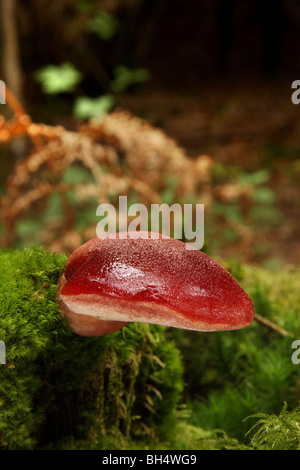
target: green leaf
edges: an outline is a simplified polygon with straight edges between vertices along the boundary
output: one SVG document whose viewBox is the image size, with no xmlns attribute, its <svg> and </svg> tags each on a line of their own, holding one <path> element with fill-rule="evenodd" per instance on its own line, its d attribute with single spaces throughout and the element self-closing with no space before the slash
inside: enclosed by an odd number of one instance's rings
<svg viewBox="0 0 300 470">
<path fill-rule="evenodd" d="M 106 12 L 101 11 L 88 22 L 87 26 L 87 30 L 91 32 L 96 33 L 103 41 L 108 41 L 114 37 L 119 27 L 119 22 L 114 15 L 112 15 Z"/>
<path fill-rule="evenodd" d="M 244 186 L 252 185 L 257 186 L 265 183 L 269 180 L 271 175 L 269 170 L 267 169 L 262 169 L 257 171 L 250 174 L 241 174 L 239 177 L 239 182 Z"/>
<path fill-rule="evenodd" d="M 123 65 L 119 65 L 121 66 L 116 67 L 114 71 L 115 77 L 111 85 L 113 92 L 119 93 L 124 91 L 134 84 L 147 82 L 150 77 L 148 70 L 143 68 L 137 69 L 131 69 Z"/>
<path fill-rule="evenodd" d="M 89 119 L 97 117 L 101 117 L 102 115 L 107 113 L 113 106 L 115 101 L 113 95 L 107 94 L 94 99 L 86 97 L 81 97 L 76 100 L 74 106 L 74 113 L 77 118 L 82 119 Z"/>
<path fill-rule="evenodd" d="M 251 198 L 254 202 L 258 203 L 269 204 L 273 204 L 275 201 L 275 195 L 273 191 L 269 188 L 266 187 L 256 188 L 251 197 Z"/>
<path fill-rule="evenodd" d="M 72 165 L 65 170 L 62 177 L 62 181 L 68 184 L 76 184 L 89 183 L 93 182 L 93 179 L 92 175 L 88 169 L 84 167 L 82 167 L 78 165 Z"/>
<path fill-rule="evenodd" d="M 74 89 L 77 84 L 82 80 L 82 75 L 71 63 L 65 63 L 59 66 L 49 65 L 40 70 L 35 73 L 35 80 L 40 83 L 44 92 L 48 94 L 71 93 Z"/>
</svg>

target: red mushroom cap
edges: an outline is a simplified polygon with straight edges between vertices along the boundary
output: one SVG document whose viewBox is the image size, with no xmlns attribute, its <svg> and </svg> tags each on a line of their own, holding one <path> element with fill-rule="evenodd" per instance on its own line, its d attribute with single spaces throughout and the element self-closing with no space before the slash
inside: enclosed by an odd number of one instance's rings
<svg viewBox="0 0 300 470">
<path fill-rule="evenodd" d="M 95 238 L 82 245 L 71 254 L 58 287 L 57 296 L 63 316 L 69 320 L 70 328 L 79 335 L 92 336 L 108 334 L 121 328 L 130 322 L 144 322 L 200 331 L 210 331 L 239 329 L 248 326 L 254 319 L 254 309 L 252 301 L 235 279 L 218 263 L 205 254 L 195 249 L 187 249 L 186 243 L 149 232 L 129 232 L 124 234 L 112 234 L 104 238 Z"/>
</svg>

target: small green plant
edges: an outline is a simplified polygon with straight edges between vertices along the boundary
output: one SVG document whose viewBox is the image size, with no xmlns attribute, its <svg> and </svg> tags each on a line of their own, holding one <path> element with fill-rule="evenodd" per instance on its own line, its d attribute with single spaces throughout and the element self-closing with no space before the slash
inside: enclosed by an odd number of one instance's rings
<svg viewBox="0 0 300 470">
<path fill-rule="evenodd" d="M 107 112 L 112 109 L 115 103 L 115 99 L 113 95 L 106 94 L 97 98 L 81 97 L 77 98 L 74 103 L 74 114 L 77 118 L 82 120 L 89 119 L 95 117 L 100 117 Z"/>
<path fill-rule="evenodd" d="M 131 69 L 123 64 L 114 69 L 114 76 L 110 84 L 111 92 L 94 98 L 81 96 L 75 99 L 73 105 L 73 112 L 75 117 L 79 119 L 85 119 L 98 118 L 112 109 L 116 102 L 115 94 L 123 92 L 135 84 L 139 84 L 147 82 L 150 78 L 149 73 L 146 69 Z M 40 83 L 43 93 L 53 95 L 63 93 L 73 93 L 76 87 L 83 79 L 81 72 L 75 68 L 72 64 L 65 63 L 58 66 L 48 65 L 35 73 L 35 80 Z"/>
<path fill-rule="evenodd" d="M 207 237 L 210 241 L 210 249 L 222 252 L 223 247 L 227 251 L 229 245 L 245 241 L 245 250 L 251 250 L 253 258 L 261 258 L 269 256 L 270 245 L 262 241 L 266 233 L 279 226 L 283 216 L 277 205 L 277 195 L 270 185 L 272 173 L 267 169 L 260 169 L 249 173 L 237 166 L 216 164 L 212 170 L 216 199 L 212 206 L 205 228 Z M 258 236 L 262 233 L 263 237 Z"/>
<path fill-rule="evenodd" d="M 251 445 L 254 449 L 293 450 L 300 450 L 300 406 L 289 412 L 287 408 L 287 403 L 284 403 L 282 411 L 277 415 L 273 414 L 259 413 L 250 416 L 246 419 L 253 418 L 257 418 L 258 420 L 245 435 L 250 435 L 255 429 L 256 431 L 251 439 Z"/>
<path fill-rule="evenodd" d="M 249 430 L 244 437 L 249 437 L 252 433 L 252 437 L 249 442 L 242 443 L 237 439 L 230 437 L 223 429 L 216 429 L 199 438 L 199 446 L 221 450 L 300 450 L 300 407 L 296 407 L 294 410 L 288 411 L 286 402 L 281 412 L 277 415 L 274 414 L 260 413 L 248 416 L 244 421 L 254 418 L 259 419 Z"/>
<path fill-rule="evenodd" d="M 114 70 L 114 78 L 112 81 L 111 86 L 112 90 L 116 93 L 120 93 L 126 91 L 130 87 L 135 84 L 144 83 L 148 81 L 150 77 L 148 70 L 143 68 L 135 69 L 131 69 L 124 65 L 118 65 Z"/>
</svg>

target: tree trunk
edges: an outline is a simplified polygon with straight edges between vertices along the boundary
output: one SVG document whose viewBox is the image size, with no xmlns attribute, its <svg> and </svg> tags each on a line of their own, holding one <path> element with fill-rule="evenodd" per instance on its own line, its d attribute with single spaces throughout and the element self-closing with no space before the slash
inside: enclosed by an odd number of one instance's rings
<svg viewBox="0 0 300 470">
<path fill-rule="evenodd" d="M 23 102 L 22 81 L 22 75 L 20 61 L 19 47 L 17 25 L 16 16 L 17 0 L 0 0 L 1 13 L 2 47 L 2 69 L 6 86 L 10 89 L 19 102 Z M 19 139 L 15 139 L 11 146 L 14 160 L 24 155 L 26 148 L 25 140 L 21 138 Z"/>
</svg>

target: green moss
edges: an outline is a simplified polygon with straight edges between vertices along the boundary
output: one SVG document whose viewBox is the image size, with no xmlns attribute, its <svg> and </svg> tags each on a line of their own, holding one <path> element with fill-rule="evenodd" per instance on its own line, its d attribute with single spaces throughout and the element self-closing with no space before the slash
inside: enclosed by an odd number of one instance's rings
<svg viewBox="0 0 300 470">
<path fill-rule="evenodd" d="M 49 253 L 40 247 L 23 251 L 0 251 L 0 339 L 6 344 L 6 364 L 0 364 L 0 449 L 25 449 L 61 446 L 64 440 L 79 440 L 85 448 L 98 446 L 100 448 L 132 438 L 148 438 L 164 434 L 174 421 L 174 414 L 182 389 L 182 367 L 180 357 L 173 341 L 165 341 L 165 328 L 153 325 L 133 324 L 109 336 L 94 338 L 84 338 L 72 333 L 60 315 L 55 297 L 57 285 L 68 257 Z"/>
</svg>

